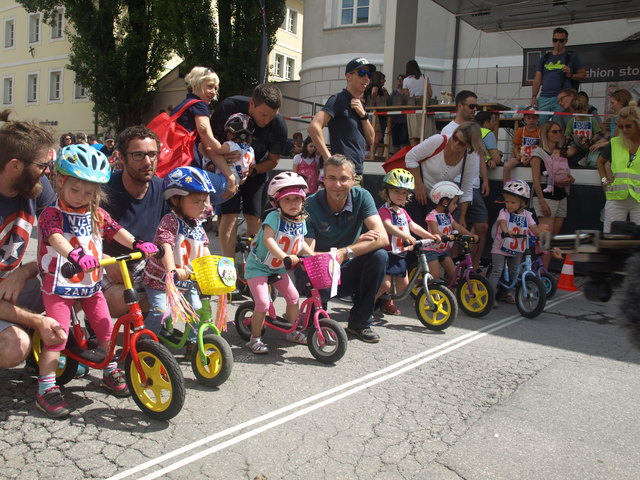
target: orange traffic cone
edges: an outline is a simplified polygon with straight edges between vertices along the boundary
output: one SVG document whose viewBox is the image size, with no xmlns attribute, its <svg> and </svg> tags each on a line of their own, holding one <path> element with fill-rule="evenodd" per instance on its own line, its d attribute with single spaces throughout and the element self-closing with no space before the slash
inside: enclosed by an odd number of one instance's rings
<svg viewBox="0 0 640 480">
<path fill-rule="evenodd" d="M 567 254 L 562 268 L 560 277 L 558 283 L 558 289 L 566 291 L 574 292 L 579 290 L 574 283 L 574 262 L 570 258 L 569 254 Z"/>
</svg>

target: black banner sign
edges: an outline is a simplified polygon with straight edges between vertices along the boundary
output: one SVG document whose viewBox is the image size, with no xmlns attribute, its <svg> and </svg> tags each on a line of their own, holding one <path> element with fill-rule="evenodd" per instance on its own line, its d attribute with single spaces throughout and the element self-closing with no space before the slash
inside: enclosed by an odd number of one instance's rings
<svg viewBox="0 0 640 480">
<path fill-rule="evenodd" d="M 565 48 L 579 55 L 587 74 L 587 78 L 584 83 L 640 80 L 640 40 L 577 45 L 569 45 Z M 541 48 L 531 48 L 523 49 L 523 71 L 522 86 L 532 85 L 539 59 L 543 57 L 547 51 L 551 51 L 552 47 L 543 47 Z"/>
</svg>

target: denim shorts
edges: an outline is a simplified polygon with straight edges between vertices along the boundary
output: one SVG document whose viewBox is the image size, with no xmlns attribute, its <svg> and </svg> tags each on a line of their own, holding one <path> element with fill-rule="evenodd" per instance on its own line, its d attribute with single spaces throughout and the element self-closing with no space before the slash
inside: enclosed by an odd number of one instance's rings
<svg viewBox="0 0 640 480">
<path fill-rule="evenodd" d="M 436 260 L 441 261 L 446 258 L 451 256 L 449 252 L 450 251 L 441 252 L 429 250 L 425 251 L 427 261 L 429 262 L 434 261 Z"/>
</svg>

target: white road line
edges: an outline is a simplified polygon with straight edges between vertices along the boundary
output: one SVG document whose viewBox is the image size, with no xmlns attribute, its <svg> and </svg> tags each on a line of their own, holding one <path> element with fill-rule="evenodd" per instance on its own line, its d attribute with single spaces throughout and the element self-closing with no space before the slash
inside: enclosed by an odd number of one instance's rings
<svg viewBox="0 0 640 480">
<path fill-rule="evenodd" d="M 503 329 L 524 319 L 519 313 L 468 333 L 377 371 L 348 382 L 237 425 L 174 450 L 108 478 L 107 480 L 118 480 L 128 477 L 206 444 L 298 408 L 295 412 L 253 429 L 187 457 L 157 471 L 144 476 L 140 480 L 154 479 L 198 460 L 208 455 L 226 448 L 306 414 L 333 403 L 377 384 L 400 375 L 485 336 L 495 331 Z M 548 303 L 545 307 L 552 307 L 582 293 L 574 292 Z M 300 408 L 310 403 L 314 404 L 304 408 Z M 324 397 L 329 397 L 320 401 Z"/>
</svg>

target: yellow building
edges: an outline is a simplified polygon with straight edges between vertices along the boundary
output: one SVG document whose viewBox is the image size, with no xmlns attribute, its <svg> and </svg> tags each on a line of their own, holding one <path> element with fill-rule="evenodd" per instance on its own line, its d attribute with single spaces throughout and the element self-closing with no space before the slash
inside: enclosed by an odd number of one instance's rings
<svg viewBox="0 0 640 480">
<path fill-rule="evenodd" d="M 20 5 L 11 0 L 0 0 L 0 32 L 1 36 L 0 75 L 1 111 L 8 109 L 13 111 L 11 118 L 33 120 L 49 126 L 56 134 L 84 132 L 88 134 L 96 132 L 100 135 L 105 133 L 103 128 L 95 123 L 92 106 L 87 90 L 75 82 L 75 74 L 67 68 L 70 49 L 70 43 L 65 32 L 66 24 L 63 7 L 58 9 L 55 28 L 44 24 L 41 13 L 30 14 Z M 269 56 L 270 81 L 285 81 L 298 80 L 302 54 L 302 19 L 304 5 L 302 0 L 287 0 L 287 12 L 282 26 L 278 29 L 275 47 Z M 149 116 L 155 116 L 157 109 L 155 103 Z M 180 101 L 184 95 L 184 86 L 180 85 Z M 168 72 L 175 66 L 174 62 L 166 67 Z"/>
</svg>

